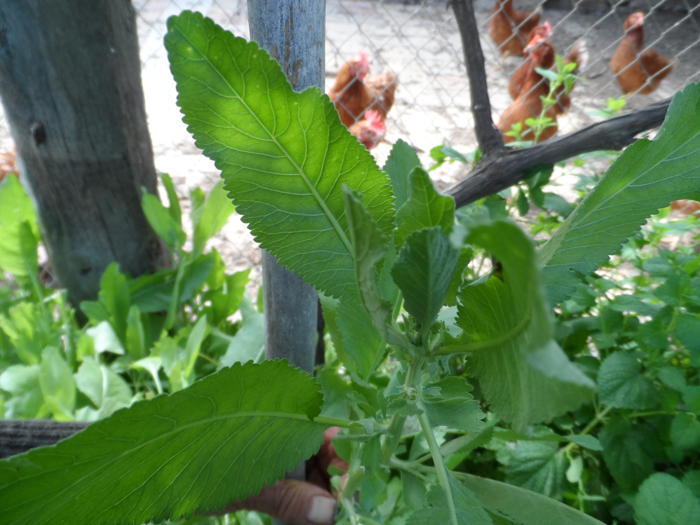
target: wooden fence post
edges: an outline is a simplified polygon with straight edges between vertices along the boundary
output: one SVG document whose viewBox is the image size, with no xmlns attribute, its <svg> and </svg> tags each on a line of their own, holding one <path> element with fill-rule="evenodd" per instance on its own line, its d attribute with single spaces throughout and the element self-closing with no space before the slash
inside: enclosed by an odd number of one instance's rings
<svg viewBox="0 0 700 525">
<path fill-rule="evenodd" d="M 153 271 L 167 259 L 163 246 L 148 224 L 140 206 L 141 186 L 155 194 L 156 178 L 144 107 L 134 9 L 129 0 L 63 0 L 57 3 L 38 0 L 0 1 L 0 93 L 20 161 L 20 175 L 36 204 L 45 242 L 54 272 L 76 306 L 81 300 L 96 298 L 101 275 L 108 264 L 116 260 L 124 272 L 135 275 Z"/>
</svg>

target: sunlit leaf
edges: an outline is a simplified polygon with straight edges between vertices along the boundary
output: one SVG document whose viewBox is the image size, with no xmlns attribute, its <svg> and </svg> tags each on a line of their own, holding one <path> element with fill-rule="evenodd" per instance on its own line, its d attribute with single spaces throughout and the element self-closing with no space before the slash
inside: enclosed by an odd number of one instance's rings
<svg viewBox="0 0 700 525">
<path fill-rule="evenodd" d="M 207 377 L 186 390 L 135 404 L 93 424 L 78 434 L 53 446 L 40 448 L 0 461 L 0 506 L 6 524 L 103 523 L 118 524 L 141 523 L 218 509 L 230 502 L 257 492 L 316 451 L 321 443 L 324 427 L 310 421 L 320 411 L 321 397 L 312 377 L 280 361 L 269 361 L 259 365 L 238 365 Z M 69 504 L 78 500 L 95 504 Z"/>
<path fill-rule="evenodd" d="M 168 20 L 168 31 L 165 40 L 184 118 L 197 143 L 222 172 L 226 188 L 257 241 L 283 264 L 329 296 L 346 297 L 356 293 L 350 239 L 342 192 L 343 184 L 361 193 L 366 207 L 382 232 L 389 236 L 393 227 L 393 197 L 388 177 L 378 169 L 372 157 L 340 122 L 336 109 L 327 97 L 314 87 L 299 93 L 293 91 L 278 64 L 255 43 L 235 37 L 199 14 L 186 11 Z"/>
</svg>

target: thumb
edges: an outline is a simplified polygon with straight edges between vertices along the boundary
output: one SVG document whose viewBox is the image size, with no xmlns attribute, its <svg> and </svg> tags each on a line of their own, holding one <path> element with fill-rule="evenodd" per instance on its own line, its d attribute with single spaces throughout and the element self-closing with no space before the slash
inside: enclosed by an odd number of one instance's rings
<svg viewBox="0 0 700 525">
<path fill-rule="evenodd" d="M 282 480 L 271 486 L 263 488 L 259 494 L 237 502 L 227 507 L 223 511 L 230 512 L 244 509 L 264 512 L 290 525 L 330 525 L 334 523 L 336 511 L 336 500 L 332 495 L 323 489 L 310 483 L 294 480 Z"/>
</svg>

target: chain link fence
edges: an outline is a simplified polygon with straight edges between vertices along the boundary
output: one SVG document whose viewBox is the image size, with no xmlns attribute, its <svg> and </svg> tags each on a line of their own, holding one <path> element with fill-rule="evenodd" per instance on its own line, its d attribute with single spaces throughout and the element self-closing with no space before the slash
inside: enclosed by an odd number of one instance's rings
<svg viewBox="0 0 700 525">
<path fill-rule="evenodd" d="M 386 143 L 373 150 L 381 164 L 395 140 L 403 138 L 425 155 L 437 144 L 448 144 L 465 153 L 474 149 L 475 143 L 462 46 L 454 16 L 447 0 L 326 0 L 326 91 L 332 86 L 337 72 L 345 62 L 367 52 L 372 73 L 391 71 L 399 77 L 395 102 L 387 117 Z M 644 25 L 644 49 L 653 49 L 673 61 L 673 70 L 653 94 L 631 96 L 626 107 L 633 109 L 670 96 L 690 82 L 700 80 L 700 0 L 513 0 L 513 6 L 519 11 L 529 13 L 538 12 L 540 22 L 548 21 L 552 27 L 551 42 L 559 54 L 566 55 L 576 41 L 585 41 L 588 59 L 571 96 L 571 108 L 559 121 L 559 134 L 570 132 L 601 118 L 597 113 L 609 97 L 619 97 L 621 92 L 609 67 L 610 59 L 624 37 L 623 24 L 630 12 L 641 11 L 646 14 Z M 185 171 L 190 182 L 196 186 L 202 176 L 208 179 L 216 172 L 210 162 L 198 156 L 175 104 L 175 90 L 168 68 L 163 42 L 168 17 L 185 9 L 199 10 L 239 36 L 248 37 L 246 0 L 132 0 L 137 13 L 144 88 L 150 127 L 159 169 L 175 174 Z M 503 0 L 474 0 L 486 64 L 494 122 L 512 102 L 507 83 L 524 57 L 504 55 L 488 33 L 494 17 L 503 12 Z M 11 149 L 8 131 L 3 124 L 0 133 L 0 152 Z M 456 173 L 434 173 L 440 184 L 452 183 Z"/>
<path fill-rule="evenodd" d="M 399 77 L 394 106 L 388 113 L 386 139 L 391 144 L 401 137 L 425 153 L 438 144 L 448 144 L 464 152 L 475 148 L 462 46 L 454 16 L 446 0 L 327 0 L 326 41 L 326 91 L 332 86 L 336 73 L 346 61 L 357 57 L 360 52 L 368 53 L 372 74 L 390 70 Z M 607 98 L 622 95 L 608 64 L 624 36 L 623 21 L 634 11 L 644 11 L 644 49 L 653 49 L 672 61 L 673 70 L 652 94 L 630 96 L 627 107 L 633 109 L 667 97 L 690 82 L 700 80 L 700 1 L 693 0 L 514 0 L 514 7 L 521 12 L 538 12 L 540 22 L 548 21 L 552 27 L 551 42 L 559 54 L 566 55 L 576 41 L 584 41 L 588 59 L 572 94 L 570 111 L 559 120 L 560 134 L 573 131 L 602 117 L 595 111 L 604 108 Z M 143 74 L 149 115 L 156 152 L 160 156 L 171 154 L 172 159 L 161 162 L 167 165 L 182 166 L 175 149 L 182 153 L 191 144 L 174 106 L 175 97 L 162 44 L 167 17 L 184 9 L 199 10 L 239 36 L 249 36 L 245 0 L 133 0 L 138 13 Z M 489 34 L 490 23 L 504 9 L 498 0 L 474 0 L 486 62 L 494 120 L 512 103 L 507 87 L 510 77 L 523 60 L 522 56 L 503 55 Z M 381 163 L 389 151 L 389 144 L 382 144 L 374 151 Z"/>
</svg>

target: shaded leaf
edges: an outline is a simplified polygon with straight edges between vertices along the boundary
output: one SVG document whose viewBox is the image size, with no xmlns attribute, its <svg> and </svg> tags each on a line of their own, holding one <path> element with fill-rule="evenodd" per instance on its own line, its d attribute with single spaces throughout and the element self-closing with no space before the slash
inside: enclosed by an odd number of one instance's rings
<svg viewBox="0 0 700 525">
<path fill-rule="evenodd" d="M 603 362 L 598 373 L 599 397 L 602 403 L 619 408 L 648 409 L 656 406 L 658 402 L 658 394 L 650 379 L 643 375 L 640 364 L 633 354 L 622 352 L 616 352 L 607 357 Z"/>
<path fill-rule="evenodd" d="M 103 418 L 112 414 L 116 410 L 127 406 L 131 403 L 132 393 L 130 387 L 119 375 L 107 367 L 98 363 L 94 358 L 86 357 L 75 375 L 75 382 L 79 390 L 89 398 L 99 410 L 98 417 Z"/>
<path fill-rule="evenodd" d="M 514 446 L 502 449 L 498 454 L 498 459 L 504 464 L 508 481 L 514 484 L 545 495 L 556 498 L 561 496 L 564 482 L 564 475 L 566 468 L 564 455 L 560 450 L 558 443 L 547 441 L 517 441 Z"/>
<path fill-rule="evenodd" d="M 144 189 L 141 202 L 142 209 L 150 225 L 159 237 L 166 243 L 168 247 L 174 250 L 181 248 L 184 243 L 186 238 L 185 234 L 180 225 L 169 211 L 160 201 L 156 195 L 149 193 Z"/>
<path fill-rule="evenodd" d="M 556 304 L 574 291 L 578 274 L 587 274 L 594 270 L 627 239 L 634 234 L 648 217 L 678 198 L 700 199 L 700 84 L 692 84 L 674 96 L 660 132 L 653 141 L 642 139 L 627 148 L 613 164 L 597 186 L 574 211 L 539 252 L 544 266 L 543 276 L 549 299 Z"/>
<path fill-rule="evenodd" d="M 192 210 L 193 232 L 193 253 L 196 255 L 203 251 L 208 240 L 220 231 L 226 223 L 235 209 L 231 201 L 227 196 L 223 186 L 223 182 L 219 181 L 210 191 L 202 205 Z"/>
<path fill-rule="evenodd" d="M 459 253 L 451 244 L 447 236 L 437 227 L 418 231 L 410 235 L 401 250 L 392 270 L 392 276 L 403 293 L 405 309 L 417 320 L 420 327 L 427 329 L 431 326 L 443 304 L 458 263 Z"/>
<path fill-rule="evenodd" d="M 344 365 L 349 371 L 357 374 L 363 378 L 367 378 L 377 365 L 383 356 L 386 348 L 386 343 L 366 309 L 362 305 L 358 296 L 354 301 L 347 300 L 340 302 L 331 298 L 321 296 L 321 301 L 326 327 L 331 336 L 335 348 Z"/>
<path fill-rule="evenodd" d="M 695 523 L 700 515 L 700 503 L 689 488 L 676 478 L 668 474 L 662 473 L 654 473 L 642 484 L 634 502 L 635 517 L 637 525 L 687 525 L 691 523 Z"/>
<path fill-rule="evenodd" d="M 680 413 L 675 415 L 671 424 L 670 433 L 670 438 L 673 445 L 680 453 L 682 457 L 690 453 L 695 452 L 700 448 L 700 423 L 695 416 L 687 413 Z"/>
<path fill-rule="evenodd" d="M 634 490 L 653 470 L 653 460 L 644 448 L 644 443 L 650 436 L 638 425 L 633 425 L 628 421 L 619 418 L 615 418 L 606 423 L 598 436 L 603 447 L 603 457 L 608 468 L 613 477 L 623 490 Z"/>
<path fill-rule="evenodd" d="M 488 511 L 519 525 L 565 524 L 570 525 L 603 525 L 601 522 L 569 506 L 555 500 L 531 491 L 495 480 L 464 474 L 460 481 L 473 492 Z"/>
<path fill-rule="evenodd" d="M 457 525 L 489 525 L 493 523 L 480 502 L 471 491 L 448 474 L 453 499 L 456 510 Z M 445 493 L 440 486 L 435 485 L 428 493 L 428 507 L 417 511 L 408 520 L 413 525 L 431 525 L 442 524 L 449 525 L 453 523 L 450 517 Z"/>
<path fill-rule="evenodd" d="M 410 234 L 421 229 L 437 226 L 446 234 L 450 232 L 454 223 L 455 205 L 454 198 L 440 194 L 434 188 L 429 175 L 425 171 L 418 167 L 411 172 L 409 179 L 409 191 L 407 201 L 398 208 L 396 219 L 397 223 L 396 240 L 399 247 Z"/>
<path fill-rule="evenodd" d="M 362 202 L 360 196 L 344 187 L 345 197 L 345 213 L 347 217 L 351 240 L 353 257 L 355 268 L 355 276 L 357 281 L 362 302 L 376 328 L 383 333 L 391 322 L 392 310 L 392 304 L 380 297 L 378 286 L 378 277 L 377 266 L 384 258 L 390 245 Z M 347 298 L 343 300 L 347 302 Z"/>
<path fill-rule="evenodd" d="M 49 407 L 55 419 L 61 421 L 67 421 L 73 419 L 72 414 L 75 406 L 76 388 L 71 369 L 56 347 L 48 347 L 43 350 L 40 368 L 39 382 L 44 400 Z"/>
<path fill-rule="evenodd" d="M 393 191 L 396 201 L 396 207 L 399 208 L 407 200 L 409 193 L 409 178 L 414 168 L 420 167 L 420 161 L 414 149 L 404 141 L 399 138 L 392 148 L 383 170 L 389 175 Z"/>
<path fill-rule="evenodd" d="M 37 231 L 36 215 L 31 200 L 25 191 L 16 175 L 10 174 L 0 181 L 0 232 L 0 269 L 18 276 L 27 276 L 27 268 L 22 251 L 21 234 L 21 225 L 27 220 L 33 232 Z"/>
<path fill-rule="evenodd" d="M 463 331 L 461 339 L 454 346 L 448 345 L 447 349 L 470 351 L 468 362 L 479 381 L 485 397 L 499 416 L 519 427 L 532 423 L 547 420 L 568 410 L 573 410 L 592 397 L 593 384 L 576 366 L 571 363 L 553 339 L 553 330 L 548 307 L 544 300 L 536 265 L 532 243 L 518 227 L 506 221 L 496 221 L 489 224 L 473 225 L 466 239 L 469 243 L 485 248 L 499 260 L 503 269 L 503 277 L 492 275 L 487 279 L 463 287 L 459 294 L 458 324 Z"/>
<path fill-rule="evenodd" d="M 258 312 L 248 298 L 243 298 L 240 309 L 242 317 L 242 325 L 233 337 L 231 337 L 228 347 L 224 355 L 220 360 L 221 365 L 226 366 L 230 366 L 236 363 L 244 363 L 248 361 L 259 361 L 264 351 L 264 342 L 265 338 L 264 323 L 264 314 Z"/>
<path fill-rule="evenodd" d="M 12 394 L 4 403 L 5 410 L 4 415 L 6 419 L 23 418 L 36 418 L 42 416 L 43 397 L 39 380 L 41 367 L 37 364 L 32 366 L 18 365 L 13 365 L 6 368 L 0 375 L 0 389 Z"/>
<path fill-rule="evenodd" d="M 471 387 L 464 377 L 449 377 L 437 382 L 426 384 L 423 390 L 423 403 L 432 426 L 444 425 L 454 429 L 471 432 L 479 432 L 484 426 L 483 419 L 485 415 L 481 410 L 478 404 L 470 393 Z"/>
</svg>

